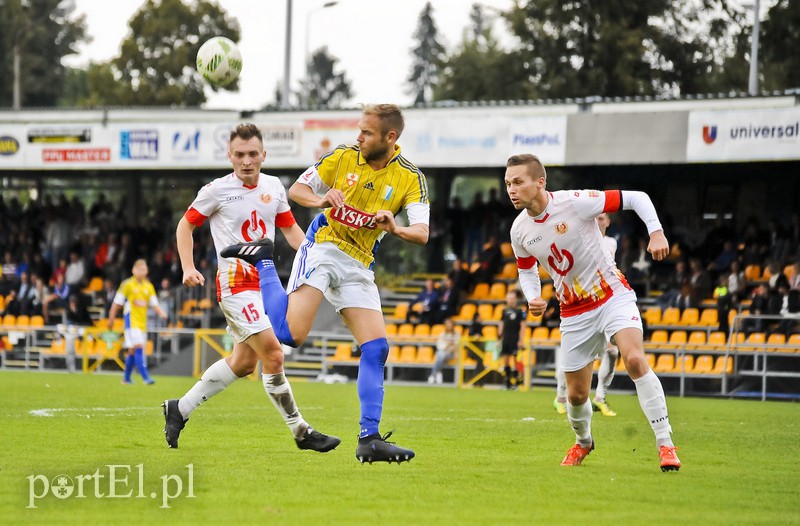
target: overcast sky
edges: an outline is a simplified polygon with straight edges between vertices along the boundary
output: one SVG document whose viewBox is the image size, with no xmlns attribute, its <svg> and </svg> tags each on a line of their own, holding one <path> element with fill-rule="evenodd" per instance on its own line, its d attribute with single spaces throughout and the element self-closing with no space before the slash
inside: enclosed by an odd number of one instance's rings
<svg viewBox="0 0 800 526">
<path fill-rule="evenodd" d="M 327 0 L 293 0 L 292 53 L 291 70 L 292 88 L 296 90 L 302 73 L 307 43 L 310 52 L 326 44 L 351 81 L 354 94 L 353 103 L 370 102 L 396 103 L 405 106 L 412 103 L 406 83 L 411 64 L 411 51 L 414 44 L 413 34 L 426 0 L 339 0 L 336 6 L 322 8 Z M 240 47 L 243 57 L 243 68 L 239 92 L 209 92 L 206 107 L 239 110 L 257 109 L 274 100 L 275 86 L 283 76 L 287 0 L 218 0 L 219 4 L 240 23 L 241 31 Z M 65 61 L 72 66 L 84 66 L 90 61 L 105 61 L 118 55 L 121 42 L 128 33 L 128 21 L 145 2 L 141 0 L 75 0 L 76 13 L 85 14 L 91 43 L 82 47 L 80 55 L 70 57 Z M 438 0 L 434 2 L 434 18 L 440 33 L 440 41 L 450 50 L 461 41 L 463 30 L 469 26 L 469 13 L 474 0 Z M 482 0 L 481 4 L 507 10 L 513 0 Z M 506 33 L 502 20 L 495 23 L 495 35 L 501 37 Z"/>
</svg>

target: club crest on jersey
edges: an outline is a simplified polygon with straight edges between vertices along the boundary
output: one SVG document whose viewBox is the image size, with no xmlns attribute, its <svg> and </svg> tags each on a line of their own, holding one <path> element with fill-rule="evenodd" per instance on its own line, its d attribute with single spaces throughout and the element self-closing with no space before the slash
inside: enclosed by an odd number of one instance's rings
<svg viewBox="0 0 800 526">
<path fill-rule="evenodd" d="M 376 228 L 375 214 L 369 214 L 346 204 L 339 208 L 332 209 L 330 215 L 330 219 L 338 222 L 352 229 L 366 228 L 372 230 Z"/>
<path fill-rule="evenodd" d="M 265 204 L 269 204 L 271 202 L 272 198 L 273 197 L 269 194 L 261 194 L 260 198 L 261 202 Z"/>
<path fill-rule="evenodd" d="M 358 175 L 354 173 L 347 173 L 346 178 L 346 183 L 347 185 L 352 187 L 354 185 L 358 182 Z"/>
<path fill-rule="evenodd" d="M 567 233 L 568 229 L 568 225 L 564 222 L 563 221 L 556 224 L 555 227 L 556 232 L 560 235 Z"/>
</svg>

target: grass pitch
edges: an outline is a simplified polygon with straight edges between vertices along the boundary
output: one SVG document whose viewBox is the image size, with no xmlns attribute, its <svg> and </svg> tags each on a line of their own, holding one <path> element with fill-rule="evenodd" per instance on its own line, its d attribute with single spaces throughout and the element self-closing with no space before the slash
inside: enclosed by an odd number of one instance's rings
<svg viewBox="0 0 800 526">
<path fill-rule="evenodd" d="M 683 467 L 679 473 L 660 472 L 653 436 L 634 395 L 610 395 L 609 400 L 620 415 L 614 419 L 596 415 L 592 425 L 597 448 L 577 469 L 558 465 L 574 439 L 565 417 L 552 410 L 553 391 L 539 388 L 530 393 L 421 387 L 387 386 L 383 430 L 396 429 L 397 444 L 414 449 L 418 456 L 409 464 L 360 464 L 355 458 L 358 406 L 355 386 L 293 382 L 294 391 L 305 418 L 318 429 L 344 438 L 338 449 L 326 454 L 299 450 L 257 381 L 241 380 L 194 412 L 175 451 L 166 448 L 160 402 L 181 396 L 195 381 L 188 377 L 158 377 L 154 386 L 121 386 L 119 375 L 0 372 L 0 441 L 0 524 L 405 524 L 800 524 L 800 476 L 796 448 L 800 427 L 800 404 L 669 397 L 670 416 Z M 55 493 L 71 489 L 69 496 L 59 498 Z"/>
</svg>

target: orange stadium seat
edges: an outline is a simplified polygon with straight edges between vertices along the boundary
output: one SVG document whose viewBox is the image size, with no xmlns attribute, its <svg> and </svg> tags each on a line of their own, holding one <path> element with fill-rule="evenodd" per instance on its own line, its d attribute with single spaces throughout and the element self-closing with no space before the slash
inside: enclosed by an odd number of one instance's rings
<svg viewBox="0 0 800 526">
<path fill-rule="evenodd" d="M 530 338 L 532 342 L 540 343 L 544 343 L 549 339 L 550 329 L 544 326 L 540 326 L 534 328 Z"/>
<path fill-rule="evenodd" d="M 761 277 L 761 269 L 760 265 L 751 264 L 745 267 L 745 278 L 749 281 L 759 281 Z"/>
<path fill-rule="evenodd" d="M 690 373 L 693 371 L 695 358 L 694 355 L 684 355 L 678 359 L 675 364 L 674 373 L 680 373 L 682 372 L 686 373 Z"/>
<path fill-rule="evenodd" d="M 445 331 L 445 325 L 443 324 L 436 324 L 432 326 L 431 325 L 430 336 L 432 338 L 436 338 L 442 333 Z"/>
<path fill-rule="evenodd" d="M 554 294 L 554 288 L 551 283 L 547 283 L 542 285 L 541 292 L 541 297 L 546 301 L 550 300 Z"/>
<path fill-rule="evenodd" d="M 393 323 L 390 323 L 386 324 L 386 331 L 387 337 L 391 338 L 397 334 L 397 325 Z"/>
<path fill-rule="evenodd" d="M 432 364 L 434 361 L 434 352 L 433 347 L 429 346 L 421 346 L 417 351 L 416 362 L 424 364 Z"/>
<path fill-rule="evenodd" d="M 16 319 L 16 326 L 21 328 L 25 328 L 29 327 L 30 323 L 30 317 L 27 315 L 19 315 Z"/>
<path fill-rule="evenodd" d="M 43 316 L 39 315 L 35 315 L 30 317 L 30 327 L 35 328 L 43 327 L 44 325 L 44 320 Z"/>
<path fill-rule="evenodd" d="M 645 355 L 648 365 L 652 370 L 655 366 L 656 362 L 656 358 L 655 354 L 651 353 L 646 353 Z M 620 362 L 624 364 L 624 360 L 620 359 Z"/>
<path fill-rule="evenodd" d="M 680 348 L 684 347 L 687 342 L 687 335 L 686 331 L 680 330 L 675 330 L 670 333 L 669 340 L 669 346 L 673 348 Z"/>
<path fill-rule="evenodd" d="M 398 328 L 397 333 L 397 337 L 400 338 L 404 337 L 406 338 L 414 336 L 414 325 L 407 323 L 402 323 Z"/>
<path fill-rule="evenodd" d="M 393 314 L 392 314 L 391 318 L 397 320 L 405 320 L 407 316 L 410 305 L 408 302 L 400 302 L 396 304 Z"/>
<path fill-rule="evenodd" d="M 514 258 L 513 248 L 510 242 L 504 242 L 500 244 L 500 248 L 501 254 L 504 259 L 509 259 Z"/>
<path fill-rule="evenodd" d="M 540 280 L 544 281 L 550 279 L 550 277 L 546 270 L 544 269 L 542 265 L 538 265 L 538 270 L 540 278 Z"/>
<path fill-rule="evenodd" d="M 16 316 L 15 316 L 11 314 L 5 314 L 2 319 L 2 325 L 9 327 L 14 327 L 16 324 Z"/>
<path fill-rule="evenodd" d="M 481 320 L 485 321 L 494 320 L 494 305 L 487 303 L 483 303 L 478 305 L 477 310 L 478 315 Z"/>
<path fill-rule="evenodd" d="M 504 300 L 507 292 L 506 288 L 506 284 L 502 282 L 496 282 L 491 285 L 489 293 L 489 298 L 495 300 Z"/>
<path fill-rule="evenodd" d="M 784 352 L 786 343 L 786 336 L 781 333 L 774 333 L 769 336 L 767 340 L 768 350 L 774 352 Z"/>
<path fill-rule="evenodd" d="M 645 346 L 649 348 L 662 349 L 667 347 L 668 338 L 668 334 L 666 330 L 659 329 L 652 332 L 650 339 Z"/>
<path fill-rule="evenodd" d="M 492 315 L 492 316 L 491 320 L 495 321 L 499 321 L 502 317 L 503 310 L 505 309 L 505 304 L 503 303 L 504 304 L 499 304 L 495 305 Z"/>
<path fill-rule="evenodd" d="M 718 319 L 718 311 L 714 308 L 703 309 L 699 321 L 699 325 L 704 326 L 710 327 L 717 326 L 719 322 Z"/>
<path fill-rule="evenodd" d="M 498 277 L 501 279 L 518 279 L 518 269 L 516 263 L 510 262 L 505 264 L 504 265 Z"/>
<path fill-rule="evenodd" d="M 702 347 L 706 345 L 707 336 L 705 331 L 692 331 L 689 336 L 686 347 L 688 349 L 697 349 Z"/>
<path fill-rule="evenodd" d="M 492 340 L 496 340 L 498 337 L 498 327 L 493 325 L 489 325 L 482 328 L 482 336 L 487 339 Z"/>
<path fill-rule="evenodd" d="M 714 358 L 710 355 L 701 355 L 697 357 L 694 366 L 693 373 L 698 374 L 709 374 L 713 372 L 714 364 Z"/>
<path fill-rule="evenodd" d="M 341 343 L 336 346 L 335 352 L 331 359 L 334 361 L 354 361 L 357 359 L 352 356 L 352 345 L 347 343 Z"/>
<path fill-rule="evenodd" d="M 733 358 L 730 356 L 718 356 L 716 359 L 714 368 L 712 372 L 715 374 L 733 374 Z"/>
<path fill-rule="evenodd" d="M 661 314 L 662 316 L 661 308 L 656 306 L 651 306 L 646 308 L 643 315 L 645 320 L 648 325 L 658 325 L 661 321 Z"/>
<path fill-rule="evenodd" d="M 675 356 L 672 354 L 661 354 L 657 357 L 655 365 L 652 369 L 657 373 L 670 373 L 674 371 L 675 360 Z"/>
<path fill-rule="evenodd" d="M 430 336 L 431 328 L 429 324 L 423 323 L 418 323 L 414 328 L 414 336 L 418 338 L 426 338 Z"/>
<path fill-rule="evenodd" d="M 399 357 L 400 351 L 400 347 L 396 345 L 391 345 L 389 351 L 387 358 L 387 363 L 397 363 Z"/>
<path fill-rule="evenodd" d="M 470 297 L 474 299 L 490 299 L 489 294 L 490 288 L 488 283 L 481 282 L 475 285 Z"/>
<path fill-rule="evenodd" d="M 795 333 L 790 335 L 787 344 L 792 347 L 794 352 L 800 352 L 800 334 Z"/>
<path fill-rule="evenodd" d="M 679 309 L 674 307 L 666 308 L 662 314 L 661 324 L 666 325 L 679 325 L 680 321 L 681 314 Z"/>
<path fill-rule="evenodd" d="M 410 345 L 405 345 L 401 347 L 400 352 L 397 363 L 413 363 L 416 359 L 416 354 L 417 350 L 416 346 Z"/>
<path fill-rule="evenodd" d="M 561 341 L 561 333 L 559 328 L 557 327 L 553 327 L 550 332 L 549 339 L 551 342 L 560 343 Z"/>
<path fill-rule="evenodd" d="M 680 324 L 686 326 L 698 325 L 700 316 L 698 308 L 685 308 L 681 315 Z"/>
<path fill-rule="evenodd" d="M 714 331 L 709 334 L 707 343 L 712 349 L 719 350 L 724 349 L 727 345 L 727 338 L 725 333 L 720 331 Z"/>
<path fill-rule="evenodd" d="M 473 317 L 477 310 L 476 304 L 472 303 L 466 303 L 461 306 L 458 314 L 454 319 L 461 321 L 472 321 Z"/>
</svg>

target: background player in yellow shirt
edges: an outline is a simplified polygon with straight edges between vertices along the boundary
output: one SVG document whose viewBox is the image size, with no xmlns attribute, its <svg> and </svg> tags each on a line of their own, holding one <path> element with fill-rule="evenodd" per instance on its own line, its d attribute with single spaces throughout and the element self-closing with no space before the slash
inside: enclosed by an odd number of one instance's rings
<svg viewBox="0 0 800 526">
<path fill-rule="evenodd" d="M 396 142 L 405 127 L 402 113 L 395 104 L 364 105 L 357 145 L 338 147 L 304 172 L 289 190 L 289 198 L 306 207 L 325 209 L 313 221 L 295 258 L 287 289 L 289 294 L 283 289 L 272 260 L 272 242 L 266 239 L 230 246 L 221 252 L 222 257 L 238 257 L 257 266 L 265 308 L 278 338 L 282 343 L 295 347 L 302 344 L 310 331 L 316 313 L 324 297 L 335 307 L 359 344 L 361 355 L 357 385 L 361 408 L 360 433 L 355 457 L 362 462 L 402 462 L 414 458 L 414 452 L 389 443 L 379 432 L 384 393 L 383 372 L 389 349 L 379 295 L 372 270 L 374 255 L 382 237 L 388 233 L 414 244 L 425 245 L 428 240 L 429 204 L 426 177 L 411 163 L 403 157 Z M 405 209 L 409 226 L 398 226 L 394 215 Z"/>
<path fill-rule="evenodd" d="M 131 384 L 131 374 L 135 365 L 147 385 L 151 384 L 155 381 L 148 375 L 144 350 L 147 339 L 147 313 L 148 307 L 152 307 L 161 318 L 167 320 L 167 313 L 160 307 L 155 290 L 151 282 L 147 279 L 148 269 L 146 261 L 138 258 L 134 263 L 132 270 L 132 277 L 123 281 L 118 289 L 108 316 L 108 329 L 111 330 L 119 310 L 124 307 L 124 346 L 127 350 L 123 384 Z"/>
</svg>

